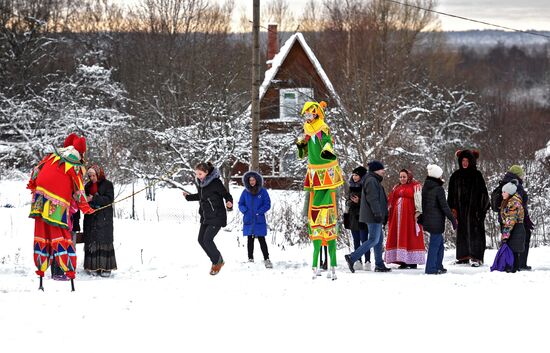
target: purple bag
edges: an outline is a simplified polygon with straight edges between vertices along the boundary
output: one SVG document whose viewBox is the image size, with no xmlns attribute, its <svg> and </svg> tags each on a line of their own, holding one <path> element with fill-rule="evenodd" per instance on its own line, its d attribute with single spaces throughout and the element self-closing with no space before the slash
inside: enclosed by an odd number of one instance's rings
<svg viewBox="0 0 550 353">
<path fill-rule="evenodd" d="M 490 269 L 493 271 L 506 271 L 506 269 L 512 269 L 514 262 L 514 255 L 512 251 L 508 245 L 505 242 L 500 248 L 497 253 L 495 257 L 494 262 Z"/>
</svg>

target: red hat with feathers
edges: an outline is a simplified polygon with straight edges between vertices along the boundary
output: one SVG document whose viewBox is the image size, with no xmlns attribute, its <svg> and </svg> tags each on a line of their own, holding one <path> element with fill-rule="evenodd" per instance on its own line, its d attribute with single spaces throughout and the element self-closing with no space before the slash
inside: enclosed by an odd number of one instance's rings
<svg viewBox="0 0 550 353">
<path fill-rule="evenodd" d="M 77 151 L 82 155 L 86 152 L 87 147 L 86 145 L 86 141 L 85 137 L 77 137 L 75 138 L 74 139 L 73 144 L 72 144 Z"/>
<path fill-rule="evenodd" d="M 64 147 L 68 147 L 73 145 L 75 139 L 79 137 L 74 133 L 71 133 L 65 140 L 63 146 Z"/>
</svg>

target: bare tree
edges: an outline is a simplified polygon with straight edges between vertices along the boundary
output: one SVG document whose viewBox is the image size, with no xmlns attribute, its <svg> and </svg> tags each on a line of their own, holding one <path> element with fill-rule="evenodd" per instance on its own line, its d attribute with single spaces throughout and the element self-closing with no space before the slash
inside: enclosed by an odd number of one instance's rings
<svg viewBox="0 0 550 353">
<path fill-rule="evenodd" d="M 267 23 L 274 23 L 278 25 L 278 30 L 282 32 L 286 32 L 288 31 L 293 32 L 298 28 L 297 23 L 289 7 L 289 0 L 264 0 L 264 4 L 261 16 L 262 22 Z"/>
</svg>

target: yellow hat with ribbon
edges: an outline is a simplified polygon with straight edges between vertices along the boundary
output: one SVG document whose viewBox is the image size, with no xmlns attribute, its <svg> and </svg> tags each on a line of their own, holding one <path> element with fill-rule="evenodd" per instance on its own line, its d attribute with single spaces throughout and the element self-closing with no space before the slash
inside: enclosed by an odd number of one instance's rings
<svg viewBox="0 0 550 353">
<path fill-rule="evenodd" d="M 302 116 L 306 113 L 311 113 L 317 115 L 320 119 L 324 120 L 325 116 L 325 114 L 324 110 L 327 106 L 327 104 L 325 101 L 317 102 L 309 101 L 304 104 L 301 114 Z"/>
</svg>

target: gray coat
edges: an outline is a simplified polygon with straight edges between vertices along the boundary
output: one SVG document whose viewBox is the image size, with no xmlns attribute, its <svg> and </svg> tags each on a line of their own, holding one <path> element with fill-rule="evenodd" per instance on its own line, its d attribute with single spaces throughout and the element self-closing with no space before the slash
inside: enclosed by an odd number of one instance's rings
<svg viewBox="0 0 550 353">
<path fill-rule="evenodd" d="M 363 223 L 379 223 L 386 224 L 388 219 L 387 197 L 384 189 L 381 183 L 383 177 L 373 172 L 369 172 L 363 184 L 360 206 L 359 221 Z"/>
</svg>

